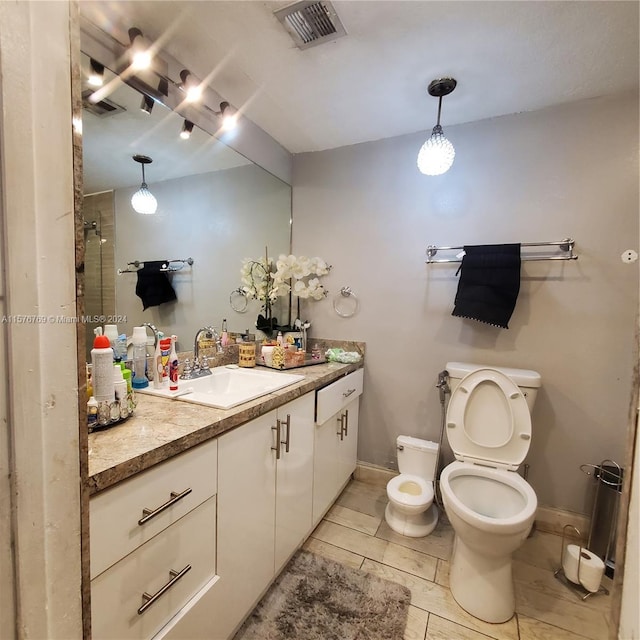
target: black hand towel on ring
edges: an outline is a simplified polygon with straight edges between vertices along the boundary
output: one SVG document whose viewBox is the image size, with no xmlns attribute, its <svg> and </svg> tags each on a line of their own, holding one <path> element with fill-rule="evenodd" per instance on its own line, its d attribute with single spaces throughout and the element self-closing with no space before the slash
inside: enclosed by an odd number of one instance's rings
<svg viewBox="0 0 640 640">
<path fill-rule="evenodd" d="M 506 244 L 502 245 L 464 246 L 465 253 L 460 269 L 460 277 L 452 315 L 472 319 L 503 328 L 508 328 L 508 323 L 514 310 L 520 287 L 521 248 L 520 244 Z"/>
<path fill-rule="evenodd" d="M 137 278 L 136 293 L 141 299 L 143 303 L 143 311 L 147 308 L 176 300 L 177 296 L 172 286 L 168 276 L 167 270 L 169 266 L 169 261 L 145 261 L 142 266 L 137 272 Z"/>
</svg>

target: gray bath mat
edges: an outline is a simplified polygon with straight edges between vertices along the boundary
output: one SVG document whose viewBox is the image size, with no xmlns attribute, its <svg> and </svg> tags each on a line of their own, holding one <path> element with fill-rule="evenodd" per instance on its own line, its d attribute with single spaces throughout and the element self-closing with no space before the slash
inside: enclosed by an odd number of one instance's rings
<svg viewBox="0 0 640 640">
<path fill-rule="evenodd" d="M 235 636 L 233 640 L 403 640 L 411 592 L 406 587 L 340 564 L 306 551 L 299 551 L 291 560 Z"/>
</svg>

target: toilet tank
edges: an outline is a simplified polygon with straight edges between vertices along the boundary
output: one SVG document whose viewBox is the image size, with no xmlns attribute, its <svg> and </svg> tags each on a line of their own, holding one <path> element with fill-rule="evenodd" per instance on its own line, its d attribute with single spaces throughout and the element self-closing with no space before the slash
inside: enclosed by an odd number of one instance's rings
<svg viewBox="0 0 640 640">
<path fill-rule="evenodd" d="M 433 481 L 434 479 L 439 445 L 437 443 L 408 436 L 397 436 L 397 447 L 398 468 L 401 474 L 407 474 L 416 475 L 427 481 Z"/>
<path fill-rule="evenodd" d="M 508 376 L 520 389 L 525 397 L 530 413 L 534 406 L 538 391 L 541 385 L 541 377 L 538 372 L 531 370 L 504 367 L 482 364 L 476 364 L 457 362 L 449 362 L 446 366 L 449 376 L 449 383 L 452 393 L 463 378 L 468 374 L 478 369 L 485 368 L 495 369 Z"/>
</svg>

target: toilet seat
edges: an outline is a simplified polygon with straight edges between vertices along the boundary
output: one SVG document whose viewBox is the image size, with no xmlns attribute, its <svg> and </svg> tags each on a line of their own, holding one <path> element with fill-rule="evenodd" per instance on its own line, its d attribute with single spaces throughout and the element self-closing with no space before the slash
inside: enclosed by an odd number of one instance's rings
<svg viewBox="0 0 640 640">
<path fill-rule="evenodd" d="M 389 498 L 403 505 L 417 507 L 428 504 L 433 501 L 434 495 L 433 483 L 428 482 L 419 476 L 408 474 L 401 474 L 391 479 L 387 485 L 387 493 Z M 412 484 L 417 487 L 419 493 L 411 493 L 401 488 L 405 483 Z"/>
<path fill-rule="evenodd" d="M 489 368 L 482 368 L 473 371 L 464 377 L 451 395 L 446 418 L 447 438 L 457 460 L 464 462 L 476 462 L 512 471 L 516 471 L 528 453 L 531 437 L 531 421 L 529 409 L 525 398 L 518 386 L 507 376 L 498 370 Z"/>
</svg>

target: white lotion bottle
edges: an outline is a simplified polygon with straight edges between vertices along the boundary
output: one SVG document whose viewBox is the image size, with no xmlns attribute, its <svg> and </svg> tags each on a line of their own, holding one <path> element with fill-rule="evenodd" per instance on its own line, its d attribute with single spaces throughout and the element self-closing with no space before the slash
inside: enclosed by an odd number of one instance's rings
<svg viewBox="0 0 640 640">
<path fill-rule="evenodd" d="M 100 333 L 96 335 L 91 353 L 92 367 L 93 395 L 95 399 L 98 403 L 103 402 L 110 404 L 114 402 L 115 396 L 113 366 L 113 350 L 107 337 L 101 334 L 101 329 Z"/>
</svg>

